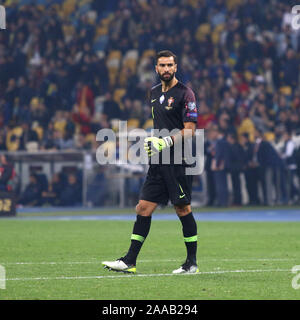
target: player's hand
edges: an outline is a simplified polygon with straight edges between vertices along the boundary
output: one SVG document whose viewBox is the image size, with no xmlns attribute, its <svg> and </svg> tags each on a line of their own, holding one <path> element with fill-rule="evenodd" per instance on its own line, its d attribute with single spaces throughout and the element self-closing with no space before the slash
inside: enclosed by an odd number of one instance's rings
<svg viewBox="0 0 300 320">
<path fill-rule="evenodd" d="M 153 137 L 145 138 L 144 143 L 144 148 L 147 153 L 150 157 L 157 153 L 157 152 L 161 152 L 163 149 L 171 147 L 173 145 L 173 141 L 171 137 L 169 136 L 162 138 Z"/>
</svg>

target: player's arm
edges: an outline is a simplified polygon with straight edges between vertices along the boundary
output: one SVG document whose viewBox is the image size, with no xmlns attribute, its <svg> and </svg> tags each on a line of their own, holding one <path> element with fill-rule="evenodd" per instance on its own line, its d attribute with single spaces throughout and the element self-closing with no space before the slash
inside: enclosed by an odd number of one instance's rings
<svg viewBox="0 0 300 320">
<path fill-rule="evenodd" d="M 173 136 L 171 136 L 172 140 L 173 140 L 173 144 L 175 144 L 178 142 L 182 141 L 182 139 L 190 138 L 193 136 L 194 136 L 196 128 L 196 123 L 194 122 L 184 122 L 184 128 L 176 134 Z"/>
<path fill-rule="evenodd" d="M 151 156 L 156 153 L 155 151 L 161 152 L 163 149 L 171 147 L 175 144 L 185 139 L 191 138 L 194 134 L 196 129 L 196 123 L 192 122 L 185 122 L 184 124 L 184 128 L 176 134 L 173 136 L 167 136 L 162 138 L 152 137 L 146 138 L 144 141 L 144 148 L 150 157 Z"/>
<path fill-rule="evenodd" d="M 197 109 L 195 96 L 193 92 L 190 88 L 188 88 L 185 93 L 183 99 L 182 119 L 183 119 L 184 128 L 179 132 L 173 136 L 172 137 L 173 143 L 175 144 L 179 142 L 183 139 L 191 138 L 195 133 L 198 114 Z"/>
</svg>

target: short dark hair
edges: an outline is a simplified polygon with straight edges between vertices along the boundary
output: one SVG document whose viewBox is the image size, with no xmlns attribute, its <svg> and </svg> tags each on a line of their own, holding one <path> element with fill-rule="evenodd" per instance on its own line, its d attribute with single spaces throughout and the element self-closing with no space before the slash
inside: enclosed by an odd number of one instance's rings
<svg viewBox="0 0 300 320">
<path fill-rule="evenodd" d="M 173 57 L 174 59 L 175 64 L 177 64 L 177 57 L 174 53 L 169 50 L 165 50 L 158 52 L 156 55 L 156 65 L 157 63 L 159 58 L 162 57 Z"/>
</svg>

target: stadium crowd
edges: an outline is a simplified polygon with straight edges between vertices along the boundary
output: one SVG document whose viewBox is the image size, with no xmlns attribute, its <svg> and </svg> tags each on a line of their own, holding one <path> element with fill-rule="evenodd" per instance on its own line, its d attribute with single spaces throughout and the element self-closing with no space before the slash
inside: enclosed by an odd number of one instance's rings
<svg viewBox="0 0 300 320">
<path fill-rule="evenodd" d="M 300 132 L 300 102 L 299 63 L 300 33 L 291 28 L 291 2 L 284 0 L 120 0 L 93 1 L 89 0 L 56 0 L 52 1 L 8 0 L 4 2 L 7 14 L 7 29 L 0 32 L 0 151 L 29 150 L 93 150 L 97 149 L 96 134 L 100 128 L 116 128 L 116 119 L 127 120 L 129 127 L 151 128 L 151 111 L 147 98 L 148 90 L 158 81 L 154 68 L 154 59 L 156 51 L 169 49 L 178 55 L 178 78 L 194 90 L 199 108 L 198 128 L 204 128 L 206 133 L 206 174 L 209 193 L 209 205 L 230 205 L 226 177 L 230 173 L 234 195 L 231 204 L 241 205 L 240 172 L 244 173 L 250 204 L 270 204 L 270 195 L 267 187 L 270 181 L 275 181 L 278 203 L 289 203 L 298 200 L 299 190 L 300 164 L 297 153 L 298 144 L 297 136 Z M 257 193 L 258 184 L 262 185 L 263 195 L 261 199 Z"/>
</svg>

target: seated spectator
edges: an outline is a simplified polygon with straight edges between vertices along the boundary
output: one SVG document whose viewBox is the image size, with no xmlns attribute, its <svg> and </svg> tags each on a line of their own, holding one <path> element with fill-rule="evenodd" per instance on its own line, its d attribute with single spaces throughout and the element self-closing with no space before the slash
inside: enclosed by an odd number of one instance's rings
<svg viewBox="0 0 300 320">
<path fill-rule="evenodd" d="M 35 167 L 33 172 L 37 179 L 38 183 L 40 186 L 40 188 L 41 192 L 46 191 L 48 188 L 48 179 L 46 175 L 43 171 L 43 168 L 41 167 L 37 167 L 36 169 Z"/>
<path fill-rule="evenodd" d="M 31 85 L 28 85 L 28 83 L 27 79 L 23 76 L 21 76 L 18 81 L 19 93 L 19 103 L 21 108 L 25 105 L 29 105 L 31 100 L 33 97 L 35 93 L 34 87 L 33 89 Z"/>
<path fill-rule="evenodd" d="M 201 101 L 199 107 L 199 112 L 197 122 L 197 128 L 203 128 L 203 129 L 207 128 L 207 125 L 216 120 L 216 117 L 214 113 L 210 111 L 210 110 L 205 101 Z"/>
<path fill-rule="evenodd" d="M 3 131 L 0 131 L 0 151 L 5 151 L 7 149 L 6 146 L 5 135 Z"/>
<path fill-rule="evenodd" d="M 132 101 L 128 96 L 124 96 L 122 100 L 123 102 L 123 108 L 121 118 L 121 120 L 127 120 L 131 118 L 132 106 Z"/>
<path fill-rule="evenodd" d="M 105 100 L 103 104 L 103 113 L 107 118 L 108 122 L 109 121 L 112 119 L 120 119 L 121 117 L 121 110 L 119 105 L 115 100 L 114 102 L 113 97 L 111 93 L 109 92 L 107 92 L 105 96 L 106 99 Z"/>
<path fill-rule="evenodd" d="M 41 127 L 46 128 L 49 120 L 49 113 L 46 107 L 43 103 L 39 102 L 35 107 L 31 106 L 30 110 L 31 114 L 31 121 L 34 122 L 34 121 L 38 122 Z"/>
<path fill-rule="evenodd" d="M 91 203 L 94 206 L 104 206 L 108 195 L 107 186 L 107 182 L 108 182 L 105 175 L 105 170 L 106 170 L 105 166 L 98 166 L 98 171 L 95 176 L 91 183 L 88 186 L 87 197 L 87 201 Z"/>
<path fill-rule="evenodd" d="M 64 131 L 67 136 L 70 137 L 74 136 L 75 130 L 75 125 L 73 121 L 72 120 L 72 113 L 68 111 L 65 111 L 64 114 L 65 124 Z"/>
<path fill-rule="evenodd" d="M 255 101 L 255 102 L 252 107 L 250 113 L 250 117 L 254 124 L 258 129 L 264 133 L 272 130 L 274 126 L 274 122 L 271 118 L 265 105 L 259 102 L 260 101 Z"/>
<path fill-rule="evenodd" d="M 63 206 L 73 206 L 80 205 L 81 203 L 82 194 L 81 187 L 77 180 L 77 178 L 75 174 L 69 174 L 67 178 L 67 182 L 66 185 L 63 190 L 60 194 L 60 204 Z"/>
<path fill-rule="evenodd" d="M 299 134 L 300 132 L 300 118 L 299 113 L 296 112 L 298 111 L 292 111 L 290 114 L 289 121 L 287 125 L 287 130 L 293 133 L 294 134 Z"/>
<path fill-rule="evenodd" d="M 74 142 L 77 150 L 88 150 L 89 148 L 90 142 L 86 140 L 86 136 L 80 133 L 78 134 L 76 134 L 74 138 Z"/>
<path fill-rule="evenodd" d="M 15 176 L 16 174 L 13 165 L 6 155 L 2 154 L 1 156 L 0 154 L 0 192 L 4 192 L 11 191 L 9 187 L 9 183 Z"/>
<path fill-rule="evenodd" d="M 22 127 L 13 122 L 11 122 L 8 127 L 7 129 L 6 136 L 6 147 L 8 151 L 15 151 L 20 150 L 21 146 L 21 137 L 23 133 L 23 131 Z"/>
<path fill-rule="evenodd" d="M 60 205 L 60 196 L 63 190 L 63 185 L 59 174 L 57 172 L 53 177 L 50 183 L 47 191 L 43 191 L 42 194 L 42 203 L 51 205 L 56 206 Z"/>
<path fill-rule="evenodd" d="M 132 111 L 130 117 L 131 118 L 139 119 L 143 119 L 143 113 L 144 113 L 143 111 L 142 104 L 140 100 L 135 99 L 133 102 L 132 107 Z"/>
<path fill-rule="evenodd" d="M 49 150 L 54 149 L 56 150 L 57 148 L 54 143 L 54 124 L 51 120 L 48 124 L 48 126 L 43 135 L 43 138 L 41 144 L 41 149 L 44 150 Z"/>
<path fill-rule="evenodd" d="M 22 205 L 31 206 L 37 206 L 41 204 L 41 191 L 40 186 L 38 182 L 38 180 L 35 174 L 31 174 L 29 178 L 29 183 L 26 187 L 24 191 L 22 192 L 18 202 Z"/>
<path fill-rule="evenodd" d="M 80 109 L 78 105 L 75 105 L 73 109 L 73 111 L 72 118 L 75 123 L 75 124 L 79 125 L 80 129 L 80 132 L 84 135 L 85 135 L 91 132 L 91 121 L 92 117 L 90 111 L 88 107 L 81 107 Z"/>
<path fill-rule="evenodd" d="M 37 132 L 34 130 L 32 128 L 28 123 L 23 123 L 22 126 L 23 132 L 22 130 L 22 135 L 20 139 L 20 150 L 28 150 L 28 151 L 32 150 L 37 151 L 38 149 L 38 144 L 39 140 Z"/>
<path fill-rule="evenodd" d="M 89 113 L 92 117 L 93 116 L 95 107 L 94 102 L 94 94 L 92 90 L 89 85 L 82 83 L 84 82 L 79 81 L 77 84 L 76 97 L 76 103 L 78 106 L 80 112 L 82 109 L 83 108 L 87 108 L 89 109 Z"/>
</svg>

